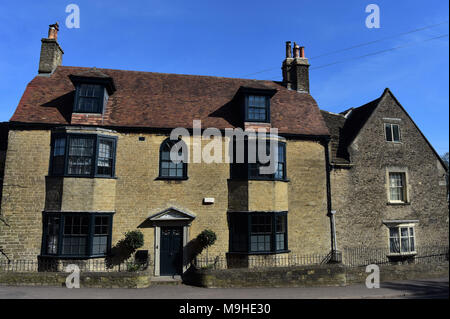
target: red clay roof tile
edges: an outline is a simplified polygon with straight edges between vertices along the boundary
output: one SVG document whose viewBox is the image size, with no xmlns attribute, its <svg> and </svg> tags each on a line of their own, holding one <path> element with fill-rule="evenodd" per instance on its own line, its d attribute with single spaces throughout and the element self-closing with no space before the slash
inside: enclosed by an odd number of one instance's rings
<svg viewBox="0 0 450 319">
<path fill-rule="evenodd" d="M 202 120 L 202 128 L 213 127 L 220 129 L 237 127 L 241 125 L 239 106 L 232 100 L 241 86 L 256 88 L 276 89 L 277 91 L 271 100 L 271 126 L 278 128 L 280 133 L 315 135 L 329 135 L 327 127 L 321 115 L 316 102 L 310 95 L 288 90 L 277 82 L 269 81 L 189 75 L 170 74 L 104 69 L 95 70 L 113 78 L 117 91 L 109 97 L 107 108 L 102 120 L 102 126 L 128 127 L 169 128 L 181 127 L 192 128 L 192 120 Z M 50 77 L 37 76 L 29 83 L 11 120 L 12 122 L 31 123 L 60 124 L 64 125 L 81 123 L 71 123 L 74 94 L 74 87 L 69 79 L 69 75 L 90 71 L 90 68 L 59 66 Z"/>
</svg>

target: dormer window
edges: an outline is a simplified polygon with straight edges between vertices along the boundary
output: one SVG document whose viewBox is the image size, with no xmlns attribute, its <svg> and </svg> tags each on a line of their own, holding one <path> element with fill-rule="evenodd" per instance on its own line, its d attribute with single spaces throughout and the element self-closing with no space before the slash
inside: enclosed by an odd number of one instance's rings
<svg viewBox="0 0 450 319">
<path fill-rule="evenodd" d="M 73 111 L 75 113 L 84 113 L 103 114 L 105 111 L 109 96 L 113 94 L 116 89 L 112 78 L 96 69 L 94 68 L 78 74 L 72 74 L 68 76 L 74 85 L 76 90 Z"/>
<path fill-rule="evenodd" d="M 103 113 L 103 110 L 107 102 L 108 94 L 103 86 L 98 84 L 79 84 L 76 91 L 76 97 L 75 101 L 74 112 L 81 113 Z"/>
<path fill-rule="evenodd" d="M 270 123 L 270 100 L 277 90 L 273 89 L 258 88 L 244 87 L 240 87 L 238 92 L 239 100 L 241 101 L 243 117 L 244 122 Z"/>
<path fill-rule="evenodd" d="M 269 108 L 270 110 L 270 99 L 266 96 L 248 95 L 246 101 L 246 121 L 253 122 L 270 122 Z"/>
</svg>

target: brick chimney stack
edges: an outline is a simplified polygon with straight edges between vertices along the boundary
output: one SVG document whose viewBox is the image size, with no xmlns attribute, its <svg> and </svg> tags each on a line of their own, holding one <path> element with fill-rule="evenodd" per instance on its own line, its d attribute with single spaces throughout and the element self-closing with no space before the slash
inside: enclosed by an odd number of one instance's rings
<svg viewBox="0 0 450 319">
<path fill-rule="evenodd" d="M 298 44 L 294 42 L 293 55 L 292 58 L 291 51 L 291 43 L 289 40 L 286 44 L 286 57 L 282 65 L 283 83 L 288 89 L 295 90 L 301 93 L 309 93 L 309 64 L 308 60 L 305 56 L 304 46 L 300 47 Z"/>
<path fill-rule="evenodd" d="M 39 65 L 39 69 L 38 73 L 41 75 L 48 75 L 54 72 L 55 69 L 62 64 L 62 57 L 64 53 L 57 41 L 57 37 L 59 29 L 59 25 L 57 21 L 55 24 L 49 25 L 48 38 L 41 39 L 41 48 Z"/>
</svg>

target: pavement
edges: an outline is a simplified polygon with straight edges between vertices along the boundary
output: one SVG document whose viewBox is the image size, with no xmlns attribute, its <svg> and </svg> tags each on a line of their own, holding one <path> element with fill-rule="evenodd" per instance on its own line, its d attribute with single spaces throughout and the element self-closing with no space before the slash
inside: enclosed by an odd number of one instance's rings
<svg viewBox="0 0 450 319">
<path fill-rule="evenodd" d="M 449 278 L 440 278 L 438 279 L 400 281 L 381 283 L 380 288 L 367 289 L 364 284 L 341 287 L 278 288 L 202 288 L 184 285 L 159 285 L 141 289 L 130 289 L 114 288 L 110 289 L 100 288 L 77 288 L 70 289 L 63 287 L 0 286 L 0 299 L 131 299 L 375 299 L 381 298 L 388 299 L 418 298 L 449 299 Z"/>
</svg>

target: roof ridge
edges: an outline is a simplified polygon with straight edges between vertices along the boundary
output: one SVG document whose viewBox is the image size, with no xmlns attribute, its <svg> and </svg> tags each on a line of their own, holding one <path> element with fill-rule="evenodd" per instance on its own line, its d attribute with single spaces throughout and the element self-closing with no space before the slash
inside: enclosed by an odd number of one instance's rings
<svg viewBox="0 0 450 319">
<path fill-rule="evenodd" d="M 321 109 L 319 110 L 327 113 L 333 115 L 339 116 L 345 118 L 345 117 L 344 115 L 340 113 L 336 113 Z"/>
<path fill-rule="evenodd" d="M 172 73 L 158 72 L 148 71 L 132 70 L 116 69 L 104 68 L 100 68 L 96 67 L 96 70 L 101 71 L 101 70 L 112 71 L 128 72 L 139 73 L 151 74 L 166 75 L 178 76 L 201 77 L 207 78 L 226 79 L 232 79 L 237 80 L 254 81 L 258 82 L 277 83 L 281 83 L 281 81 L 266 80 L 254 79 L 248 79 L 242 78 L 228 77 L 208 75 L 185 74 L 179 73 Z M 67 66 L 59 66 L 56 68 L 77 69 L 82 69 L 91 70 L 93 67 L 68 66 Z"/>
</svg>

